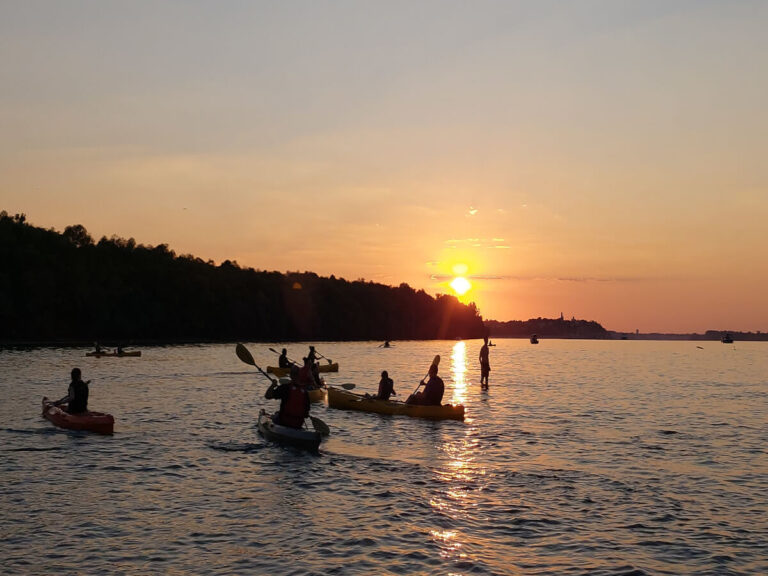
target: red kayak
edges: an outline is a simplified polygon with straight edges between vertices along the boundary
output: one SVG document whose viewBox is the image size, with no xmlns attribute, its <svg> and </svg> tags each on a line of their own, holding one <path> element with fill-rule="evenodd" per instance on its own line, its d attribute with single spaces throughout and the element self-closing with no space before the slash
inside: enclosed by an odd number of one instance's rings
<svg viewBox="0 0 768 576">
<path fill-rule="evenodd" d="M 47 397 L 43 397 L 42 404 L 42 415 L 56 426 L 62 428 L 72 430 L 82 430 L 95 432 L 101 434 L 113 434 L 114 422 L 113 416 L 109 414 L 98 412 L 88 411 L 78 414 L 69 414 L 66 410 L 59 406 L 53 406 L 51 401 Z"/>
</svg>

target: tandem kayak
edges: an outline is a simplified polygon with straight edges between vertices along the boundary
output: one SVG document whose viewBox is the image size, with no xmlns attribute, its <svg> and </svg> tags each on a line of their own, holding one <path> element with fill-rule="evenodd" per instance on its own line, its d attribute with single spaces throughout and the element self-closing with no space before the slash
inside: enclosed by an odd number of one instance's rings
<svg viewBox="0 0 768 576">
<path fill-rule="evenodd" d="M 59 406 L 53 406 L 51 401 L 47 397 L 43 397 L 42 404 L 42 416 L 58 427 L 71 430 L 90 431 L 102 434 L 113 434 L 114 422 L 113 416 L 105 413 L 89 411 L 79 414 L 71 414 L 67 412 Z"/>
<path fill-rule="evenodd" d="M 258 430 L 265 439 L 279 443 L 310 451 L 317 451 L 321 440 L 321 434 L 317 432 L 304 429 L 297 429 L 276 424 L 272 421 L 272 416 L 263 409 L 259 412 L 258 423 Z"/>
<path fill-rule="evenodd" d="M 348 410 L 355 410 L 383 414 L 404 415 L 435 420 L 451 419 L 456 420 L 464 420 L 464 414 L 465 410 L 463 405 L 453 405 L 447 404 L 439 406 L 428 406 L 408 404 L 397 401 L 387 401 L 370 398 L 331 386 L 327 390 L 329 407 Z"/>
<path fill-rule="evenodd" d="M 117 353 L 119 352 L 97 352 L 93 351 L 91 352 L 87 352 L 84 356 L 91 357 L 141 357 L 141 351 L 132 351 Z"/>
<path fill-rule="evenodd" d="M 318 371 L 322 373 L 333 372 L 339 372 L 339 365 L 336 361 L 336 363 L 326 364 L 322 364 L 318 363 Z M 267 366 L 267 372 L 274 374 L 279 377 L 286 376 L 290 375 L 290 368 L 283 368 L 271 366 Z"/>
</svg>

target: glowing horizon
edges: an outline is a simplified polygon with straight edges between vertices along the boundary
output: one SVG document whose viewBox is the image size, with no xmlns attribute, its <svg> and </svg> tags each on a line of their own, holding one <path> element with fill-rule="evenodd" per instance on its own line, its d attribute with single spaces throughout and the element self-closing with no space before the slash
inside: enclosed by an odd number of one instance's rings
<svg viewBox="0 0 768 576">
<path fill-rule="evenodd" d="M 30 223 L 47 229 L 81 224 L 96 238 L 115 235 L 220 262 L 228 259 L 259 270 L 304 271 L 457 295 L 464 302 L 475 302 L 484 318 L 503 321 L 565 316 L 597 321 L 609 330 L 683 333 L 722 330 L 767 332 L 768 238 L 763 229 L 768 216 L 768 127 L 764 103 L 768 78 L 754 71 L 768 68 L 768 4 L 706 2 L 545 5 L 512 2 L 448 5 L 428 0 L 403 11 L 387 4 L 236 5 L 222 11 L 214 5 L 111 4 L 98 11 L 46 0 L 0 4 L 0 76 L 5 87 L 0 116 L 0 210 L 26 214 Z M 461 295 L 449 284 L 460 276 L 472 286 Z"/>
</svg>

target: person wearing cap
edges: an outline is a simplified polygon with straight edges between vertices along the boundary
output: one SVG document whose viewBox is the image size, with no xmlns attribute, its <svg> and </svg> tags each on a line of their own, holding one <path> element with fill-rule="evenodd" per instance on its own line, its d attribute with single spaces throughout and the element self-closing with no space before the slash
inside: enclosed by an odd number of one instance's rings
<svg viewBox="0 0 768 576">
<path fill-rule="evenodd" d="M 430 367 L 428 372 L 429 378 L 426 383 L 422 379 L 419 385 L 424 385 L 424 391 L 413 393 L 405 402 L 409 404 L 426 405 L 431 405 L 440 406 L 444 393 L 444 382 L 438 375 L 438 366 L 433 363 Z"/>
</svg>

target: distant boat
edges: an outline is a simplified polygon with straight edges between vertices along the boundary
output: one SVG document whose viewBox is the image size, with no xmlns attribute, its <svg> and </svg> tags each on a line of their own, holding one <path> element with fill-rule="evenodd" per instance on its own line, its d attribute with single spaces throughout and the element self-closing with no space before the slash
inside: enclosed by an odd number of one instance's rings
<svg viewBox="0 0 768 576">
<path fill-rule="evenodd" d="M 721 342 L 724 343 L 729 344 L 734 342 L 734 341 L 730 334 L 726 334 L 721 338 Z"/>
<path fill-rule="evenodd" d="M 533 344 L 538 344 L 539 342 L 536 334 L 535 334 L 530 337 L 530 343 Z"/>
<path fill-rule="evenodd" d="M 86 352 L 85 356 L 90 357 L 140 357 L 142 353 L 139 351 L 93 351 L 91 352 Z"/>
</svg>

